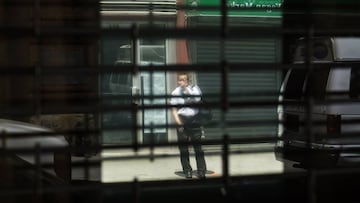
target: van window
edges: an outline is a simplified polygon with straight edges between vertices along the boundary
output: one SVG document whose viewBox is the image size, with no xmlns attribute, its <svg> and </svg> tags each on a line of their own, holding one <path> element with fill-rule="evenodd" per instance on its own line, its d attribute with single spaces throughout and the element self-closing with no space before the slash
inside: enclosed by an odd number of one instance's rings
<svg viewBox="0 0 360 203">
<path fill-rule="evenodd" d="M 353 98 L 358 98 L 360 93 L 360 69 L 352 68 L 351 72 L 350 89 L 350 97 Z"/>
<path fill-rule="evenodd" d="M 329 67 L 324 69 L 317 69 L 313 70 L 311 75 L 307 76 L 308 70 L 304 69 L 295 69 L 291 70 L 285 89 L 285 96 L 284 94 L 285 99 L 292 99 L 299 100 L 303 98 L 303 96 L 308 96 L 320 100 L 325 98 L 326 93 L 326 89 L 329 73 Z M 305 92 L 303 91 L 305 87 Z"/>
<path fill-rule="evenodd" d="M 320 100 L 324 100 L 327 92 L 327 84 L 329 76 L 330 69 L 328 68 L 323 68 L 321 69 L 314 69 L 308 79 L 306 87 L 306 95 L 315 99 Z"/>
<path fill-rule="evenodd" d="M 360 57 L 359 47 L 360 45 L 360 38 L 358 37 L 337 37 L 335 38 L 334 39 L 334 46 L 335 60 L 342 61 L 359 61 Z"/>
<path fill-rule="evenodd" d="M 303 88 L 307 70 L 301 69 L 293 69 L 288 71 L 290 75 L 289 75 L 285 89 L 284 96 L 285 99 L 297 99 L 297 100 L 301 99 L 302 95 Z"/>
</svg>

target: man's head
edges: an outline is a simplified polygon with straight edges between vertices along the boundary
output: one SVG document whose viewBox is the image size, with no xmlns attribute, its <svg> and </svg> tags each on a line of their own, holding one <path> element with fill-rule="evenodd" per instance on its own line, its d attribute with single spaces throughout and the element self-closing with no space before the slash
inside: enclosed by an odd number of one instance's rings
<svg viewBox="0 0 360 203">
<path fill-rule="evenodd" d="M 179 73 L 178 76 L 178 81 L 177 81 L 179 85 L 183 87 L 187 87 L 189 84 L 189 74 L 184 72 L 183 73 Z"/>
</svg>

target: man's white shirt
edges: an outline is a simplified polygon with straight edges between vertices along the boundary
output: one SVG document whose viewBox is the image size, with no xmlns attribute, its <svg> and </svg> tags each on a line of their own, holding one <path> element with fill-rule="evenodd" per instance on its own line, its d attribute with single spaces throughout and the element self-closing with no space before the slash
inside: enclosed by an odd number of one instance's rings
<svg viewBox="0 0 360 203">
<path fill-rule="evenodd" d="M 176 96 L 171 98 L 170 103 L 172 105 L 183 105 L 185 104 L 185 100 L 183 96 L 182 92 L 182 88 L 183 87 L 179 86 L 173 90 L 171 94 L 172 96 Z M 199 95 L 199 97 L 191 97 L 196 101 L 194 102 L 199 102 L 201 99 L 201 91 L 199 87 L 195 85 L 195 86 L 190 85 L 186 87 L 186 88 L 189 95 L 193 95 L 194 96 Z M 180 107 L 177 112 L 179 115 L 188 116 L 193 116 L 197 114 L 198 113 L 198 109 L 197 108 L 187 107 Z"/>
</svg>

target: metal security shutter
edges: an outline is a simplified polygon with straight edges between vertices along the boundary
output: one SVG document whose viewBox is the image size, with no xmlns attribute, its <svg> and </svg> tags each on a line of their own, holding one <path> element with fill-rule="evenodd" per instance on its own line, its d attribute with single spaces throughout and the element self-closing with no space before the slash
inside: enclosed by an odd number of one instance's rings
<svg viewBox="0 0 360 203">
<path fill-rule="evenodd" d="M 154 14 L 170 15 L 174 15 L 176 12 L 176 0 L 127 0 L 117 1 L 103 0 L 102 3 L 102 14 L 105 15 L 113 14 L 111 15 L 117 14 L 117 15 L 121 14 L 125 15 L 132 14 L 140 14 L 149 13 L 150 11 Z"/>
<path fill-rule="evenodd" d="M 267 102 L 270 99 L 275 99 L 276 95 L 270 96 L 255 96 L 258 95 L 265 95 L 267 91 L 269 94 L 278 91 L 281 81 L 280 72 L 275 70 L 242 70 L 234 72 L 229 72 L 228 78 L 229 82 L 229 101 L 240 101 L 266 99 Z M 281 38 L 240 38 L 235 40 L 227 40 L 225 43 L 225 57 L 228 63 L 249 63 L 253 62 L 260 63 L 271 63 L 280 61 L 281 47 Z M 276 129 L 276 124 L 258 124 L 254 126 L 247 124 L 242 125 L 241 122 L 253 122 L 277 120 L 276 106 L 270 106 L 262 107 L 258 106 L 255 108 L 249 108 L 245 107 L 239 108 L 230 108 L 225 117 L 226 123 L 226 131 L 231 137 L 252 136 L 271 136 L 275 135 Z M 221 60 L 221 42 L 210 39 L 211 40 L 198 40 L 190 45 L 190 51 L 193 61 L 199 64 L 204 63 L 219 63 Z M 202 89 L 204 95 L 218 95 L 218 102 L 221 98 L 221 77 L 220 73 L 207 73 L 201 72 L 197 74 L 197 82 Z M 247 19 L 239 18 L 229 20 L 230 23 L 244 25 L 255 24 L 259 26 L 275 26 L 281 23 L 276 19 L 267 19 L 251 18 Z M 207 126 L 205 130 L 207 139 L 218 139 L 224 134 L 223 129 L 219 126 Z M 210 22 L 214 22 L 210 16 L 206 19 L 200 17 L 195 21 L 189 21 L 198 25 L 196 26 L 206 25 Z M 214 119 L 218 124 L 222 120 L 221 109 L 213 109 Z"/>
</svg>

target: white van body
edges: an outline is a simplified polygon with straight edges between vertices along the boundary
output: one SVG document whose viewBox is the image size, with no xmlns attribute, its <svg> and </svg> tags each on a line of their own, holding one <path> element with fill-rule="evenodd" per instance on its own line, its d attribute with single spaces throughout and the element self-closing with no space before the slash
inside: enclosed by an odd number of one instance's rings
<svg viewBox="0 0 360 203">
<path fill-rule="evenodd" d="M 360 62 L 360 38 L 344 37 L 319 37 L 311 40 L 312 48 L 308 49 L 311 53 L 311 63 L 315 64 L 309 70 L 306 66 L 295 68 L 297 63 L 305 65 L 305 60 L 307 51 L 306 43 L 308 42 L 304 39 L 300 39 L 296 47 L 294 54 L 294 67 L 288 71 L 283 81 L 280 92 L 278 111 L 279 120 L 278 133 L 279 139 L 275 148 L 276 154 L 276 158 L 281 161 L 288 160 L 298 162 L 301 166 L 308 167 L 318 167 L 341 166 L 351 164 L 360 164 L 360 68 L 355 65 Z"/>
</svg>

